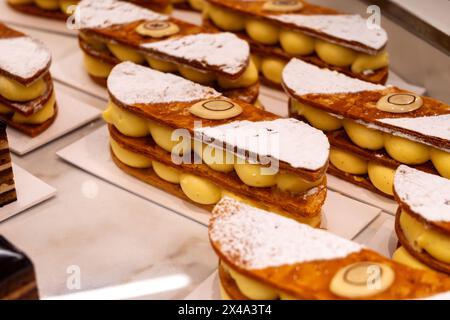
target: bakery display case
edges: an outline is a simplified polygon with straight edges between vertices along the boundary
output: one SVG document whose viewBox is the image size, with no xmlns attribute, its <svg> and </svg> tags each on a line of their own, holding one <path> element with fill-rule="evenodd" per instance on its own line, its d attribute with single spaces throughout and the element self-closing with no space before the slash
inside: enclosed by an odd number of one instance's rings
<svg viewBox="0 0 450 320">
<path fill-rule="evenodd" d="M 0 0 L 0 300 L 148 299 L 153 300 L 305 300 L 450 299 L 450 170 L 450 46 L 450 25 L 444 13 L 450 9 L 448 1 L 390 1 L 270 0 L 122 1 L 118 0 L 44 1 Z M 379 275 L 371 286 L 373 272 Z"/>
</svg>

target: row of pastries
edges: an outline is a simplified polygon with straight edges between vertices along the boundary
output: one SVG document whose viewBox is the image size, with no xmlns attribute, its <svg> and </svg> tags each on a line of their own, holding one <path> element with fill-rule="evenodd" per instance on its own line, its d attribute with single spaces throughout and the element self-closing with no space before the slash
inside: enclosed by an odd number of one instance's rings
<svg viewBox="0 0 450 320">
<path fill-rule="evenodd" d="M 228 299 L 413 299 L 443 297 L 450 292 L 450 135 L 450 106 L 440 101 L 385 84 L 388 73 L 387 34 L 382 28 L 368 29 L 363 18 L 300 1 L 255 1 L 217 0 L 189 1 L 192 8 L 203 11 L 203 26 L 199 27 L 131 3 L 112 0 L 83 0 L 78 5 L 79 44 L 84 56 L 84 67 L 93 80 L 108 89 L 109 103 L 103 114 L 110 136 L 110 153 L 115 164 L 129 175 L 212 212 L 209 229 L 211 244 L 219 259 L 219 278 L 222 297 Z M 320 229 L 327 190 L 326 172 L 399 203 L 395 226 L 400 245 L 391 260 L 365 247 Z M 8 109 L 20 102 L 28 103 L 50 90 L 49 57 L 41 60 L 41 74 L 26 82 L 8 79 L 0 90 L 1 98 L 16 102 L 0 110 L 10 125 L 22 121 Z M 257 101 L 260 81 L 283 90 L 289 97 L 289 118 L 282 118 L 265 110 Z M 57 116 L 54 94 L 37 111 L 35 126 Z M 11 5 L 34 4 L 42 9 L 56 10 L 65 1 L 54 1 L 46 7 L 39 1 L 9 1 Z"/>
</svg>

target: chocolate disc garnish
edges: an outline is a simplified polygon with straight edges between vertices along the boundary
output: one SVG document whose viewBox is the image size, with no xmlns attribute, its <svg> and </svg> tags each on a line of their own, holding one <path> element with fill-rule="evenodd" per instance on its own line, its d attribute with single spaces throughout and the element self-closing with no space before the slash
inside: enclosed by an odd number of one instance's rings
<svg viewBox="0 0 450 320">
<path fill-rule="evenodd" d="M 160 21 L 156 20 L 154 21 L 147 21 L 141 24 L 136 28 L 136 32 L 141 35 L 155 38 L 159 38 L 169 36 L 175 34 L 179 32 L 179 27 L 172 22 L 168 21 Z"/>
<path fill-rule="evenodd" d="M 377 103 L 377 108 L 382 111 L 393 113 L 404 113 L 411 112 L 420 108 L 423 104 L 423 99 L 419 96 L 412 93 L 393 93 L 385 96 L 380 99 Z"/>
<path fill-rule="evenodd" d="M 263 6 L 263 10 L 279 12 L 283 12 L 296 11 L 302 9 L 304 5 L 301 1 L 297 0 L 271 0 L 266 2 Z"/>
<path fill-rule="evenodd" d="M 209 100 L 201 101 L 195 104 L 189 109 L 192 114 L 199 117 L 204 119 L 215 120 L 222 120 L 231 118 L 236 116 L 242 113 L 242 107 L 235 103 L 229 100 L 223 99 L 211 99 Z"/>
<path fill-rule="evenodd" d="M 330 291 L 338 296 L 348 298 L 362 298 L 376 295 L 388 289 L 392 284 L 395 278 L 395 274 L 389 265 L 376 262 L 357 262 L 340 269 L 333 278 L 330 284 Z"/>
</svg>

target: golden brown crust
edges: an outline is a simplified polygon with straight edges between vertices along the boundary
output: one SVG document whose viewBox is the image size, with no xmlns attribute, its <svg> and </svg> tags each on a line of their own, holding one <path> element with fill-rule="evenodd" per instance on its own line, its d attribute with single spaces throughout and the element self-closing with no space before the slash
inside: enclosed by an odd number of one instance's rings
<svg viewBox="0 0 450 320">
<path fill-rule="evenodd" d="M 35 99 L 30 101 L 24 102 L 17 102 L 8 100 L 0 95 L 0 103 L 26 116 L 29 116 L 36 113 L 42 109 L 45 104 L 49 101 L 52 96 L 54 90 L 53 86 L 53 82 L 51 76 L 48 71 L 43 77 L 43 79 L 46 83 L 46 91 L 42 95 Z"/>
<path fill-rule="evenodd" d="M 253 104 L 257 101 L 259 94 L 259 84 L 258 82 L 248 87 L 242 88 L 230 89 L 226 90 L 216 85 L 215 88 L 229 98 L 243 101 L 247 103 Z M 113 66 L 119 64 L 121 61 L 114 56 L 108 51 L 101 52 L 94 49 L 81 38 L 79 38 L 79 43 L 80 47 L 84 53 L 88 55 L 105 63 L 109 64 Z M 91 76 L 97 83 L 101 85 L 106 87 L 107 82 L 105 78 Z"/>
<path fill-rule="evenodd" d="M 273 58 L 280 59 L 288 63 L 292 58 L 296 58 L 319 67 L 337 71 L 354 78 L 378 84 L 385 84 L 388 78 L 389 71 L 388 67 L 381 68 L 370 74 L 355 73 L 348 67 L 339 67 L 329 64 L 322 60 L 315 54 L 307 56 L 297 56 L 289 54 L 280 48 L 281 47 L 264 45 L 255 41 L 243 32 L 236 32 L 235 34 L 249 43 L 253 54 L 260 56 L 263 58 Z M 218 31 L 219 29 L 213 25 L 211 21 L 207 19 L 203 19 L 203 25 L 210 30 Z M 281 84 L 276 84 L 276 89 L 282 88 Z"/>
<path fill-rule="evenodd" d="M 175 129 L 182 128 L 189 130 L 192 136 L 195 123 L 199 119 L 190 113 L 188 108 L 196 102 L 189 103 L 141 104 L 130 106 L 124 104 L 117 100 L 110 91 L 111 100 L 118 106 L 139 116 L 165 125 Z M 225 120 L 212 120 L 202 119 L 202 126 L 207 127 L 213 127 L 228 123 L 235 121 L 244 121 L 242 120 L 255 121 L 272 120 L 279 119 L 280 117 L 264 110 L 258 108 L 250 104 L 238 102 L 244 111 L 241 114 L 231 119 Z M 314 171 L 298 168 L 294 168 L 280 160 L 279 165 L 280 169 L 297 174 L 305 179 L 309 181 L 317 181 L 326 173 L 327 163 L 321 168 Z"/>
<path fill-rule="evenodd" d="M 327 191 L 325 180 L 318 188 L 317 192 L 310 195 L 300 194 L 296 195 L 288 192 L 284 192 L 276 188 L 258 188 L 245 185 L 239 178 L 235 172 L 229 173 L 224 173 L 216 171 L 210 168 L 205 164 L 187 164 L 175 165 L 172 160 L 170 153 L 158 147 L 150 137 L 142 138 L 131 138 L 123 135 L 111 125 L 109 125 L 109 130 L 111 138 L 124 148 L 132 152 L 137 153 L 168 166 L 175 168 L 183 172 L 193 174 L 205 178 L 228 191 L 266 207 L 273 211 L 279 212 L 294 219 L 311 218 L 316 217 L 320 214 L 322 206 L 325 200 Z"/>
<path fill-rule="evenodd" d="M 279 13 L 275 12 L 269 12 L 263 9 L 264 1 L 252 1 L 254 2 L 235 0 L 205 0 L 214 5 L 246 15 L 260 18 L 278 26 L 287 28 L 287 29 L 300 31 L 319 38 L 325 40 L 345 46 L 350 46 L 356 50 L 362 52 L 369 54 L 374 55 L 384 50 L 385 46 L 377 50 L 357 42 L 338 38 L 332 36 L 319 31 L 300 27 L 291 23 L 286 23 L 270 18 L 270 16 L 284 14 L 284 12 Z M 314 5 L 303 1 L 304 5 L 302 9 L 294 12 L 309 15 L 317 14 L 324 15 L 331 15 L 342 14 L 334 9 Z"/>
<path fill-rule="evenodd" d="M 47 73 L 51 63 L 51 61 L 49 61 L 47 65 L 43 68 L 37 72 L 31 77 L 27 78 L 22 78 L 8 72 L 6 70 L 0 69 L 0 74 L 12 79 L 24 85 L 28 85 L 32 83 L 37 79 L 41 77 L 43 74 Z M 23 33 L 10 28 L 5 25 L 1 23 L 0 24 L 0 39 L 13 38 L 25 36 Z"/>
<path fill-rule="evenodd" d="M 421 252 L 414 249 L 405 236 L 400 224 L 400 217 L 402 210 L 406 210 L 401 207 L 397 211 L 395 223 L 395 229 L 399 242 L 407 251 L 411 255 L 418 260 L 431 268 L 440 272 L 450 275 L 450 265 L 436 259 L 429 254 L 425 250 Z M 450 230 L 443 230 L 437 227 L 432 223 L 415 214 L 410 211 L 406 211 L 410 216 L 427 226 L 438 232 L 444 232 L 448 236 Z"/>
<path fill-rule="evenodd" d="M 355 93 L 325 94 L 316 94 L 298 95 L 285 85 L 284 86 L 289 95 L 300 102 L 330 113 L 338 115 L 353 120 L 360 120 L 369 124 L 373 124 L 391 131 L 411 136 L 428 144 L 441 148 L 450 150 L 450 141 L 441 138 L 428 136 L 409 130 L 397 127 L 378 121 L 378 119 L 395 118 L 412 118 L 450 114 L 450 106 L 435 99 L 427 97 L 422 97 L 424 102 L 422 107 L 406 114 L 399 114 L 382 111 L 376 107 L 377 102 L 384 96 L 391 93 L 407 93 L 408 91 L 394 87 L 389 87 L 384 90 L 374 91 L 366 91 Z"/>
<path fill-rule="evenodd" d="M 25 134 L 31 137 L 35 137 L 37 136 L 46 130 L 52 125 L 56 118 L 58 113 L 58 107 L 56 103 L 55 102 L 54 111 L 54 115 L 49 119 L 43 123 L 38 125 L 24 124 L 13 122 L 11 116 L 0 114 L 0 119 L 4 121 L 8 124 L 8 126 L 12 127 Z"/>
<path fill-rule="evenodd" d="M 212 247 L 220 259 L 239 273 L 263 284 L 302 300 L 337 300 L 344 299 L 330 292 L 330 283 L 336 273 L 344 267 L 357 262 L 369 262 L 382 263 L 391 267 L 395 273 L 395 279 L 392 285 L 385 291 L 365 299 L 381 300 L 388 299 L 412 299 L 423 298 L 450 290 L 450 277 L 436 272 L 413 269 L 384 257 L 377 253 L 368 249 L 364 249 L 340 259 L 318 261 L 273 267 L 257 270 L 249 270 L 241 268 L 222 254 L 218 243 L 211 241 Z"/>
</svg>

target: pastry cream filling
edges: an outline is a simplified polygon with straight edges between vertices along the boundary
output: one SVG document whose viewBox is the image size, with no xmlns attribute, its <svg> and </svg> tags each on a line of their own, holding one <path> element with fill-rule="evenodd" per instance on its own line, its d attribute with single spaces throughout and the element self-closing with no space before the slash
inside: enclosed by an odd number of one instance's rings
<svg viewBox="0 0 450 320">
<path fill-rule="evenodd" d="M 384 67 L 389 64 L 389 59 L 388 54 L 384 51 L 374 56 L 360 53 L 348 48 L 328 42 L 320 40 L 297 31 L 285 30 L 281 30 L 274 24 L 259 19 L 247 18 L 238 13 L 212 5 L 205 5 L 203 12 L 204 17 L 209 17 L 216 26 L 225 31 L 241 31 L 245 30 L 248 36 L 257 42 L 267 45 L 277 45 L 279 42 L 281 47 L 287 53 L 298 56 L 304 56 L 312 54 L 316 52 L 321 59 L 331 65 L 342 67 L 351 67 L 352 71 L 356 73 L 363 73 L 368 70 L 376 70 Z"/>
<path fill-rule="evenodd" d="M 97 51 L 106 51 L 109 49 L 108 48 L 105 42 L 92 36 L 88 35 L 84 32 L 80 31 L 79 36 L 80 34 L 81 39 L 94 49 Z"/>
<path fill-rule="evenodd" d="M 108 77 L 111 71 L 114 66 L 111 65 L 107 63 L 101 61 L 86 54 L 84 56 L 84 64 L 86 69 L 89 74 L 95 77 L 106 78 Z"/>
<path fill-rule="evenodd" d="M 190 141 L 186 142 L 180 137 L 179 139 L 172 138 L 172 136 L 174 129 L 164 125 L 157 123 L 153 121 L 148 121 L 148 128 L 153 139 L 158 146 L 165 150 L 169 152 L 174 152 L 178 154 L 182 154 L 190 151 L 190 147 L 191 143 Z"/>
<path fill-rule="evenodd" d="M 377 189 L 389 195 L 393 196 L 393 185 L 395 170 L 381 165 L 373 162 L 368 162 L 368 175 L 371 182 Z"/>
<path fill-rule="evenodd" d="M 225 9 L 222 9 L 212 5 L 208 5 L 204 10 L 206 10 L 205 14 L 209 16 L 215 25 L 221 29 L 227 31 L 240 31 L 244 30 L 246 26 L 245 23 L 245 18 L 239 14 L 230 11 Z"/>
<path fill-rule="evenodd" d="M 1 103 L 0 104 L 0 114 L 9 114 L 15 112 L 10 108 Z"/>
<path fill-rule="evenodd" d="M 266 78 L 272 82 L 277 84 L 281 84 L 282 80 L 282 73 L 285 66 L 286 65 L 286 61 L 280 59 L 272 58 L 265 58 L 262 60 L 261 67 L 261 71 L 265 78 Z"/>
<path fill-rule="evenodd" d="M 402 163 L 413 165 L 421 164 L 427 162 L 430 158 L 430 148 L 427 146 L 419 143 L 395 136 L 390 135 L 386 135 L 385 140 L 385 148 L 388 154 L 394 159 Z"/>
<path fill-rule="evenodd" d="M 406 212 L 402 210 L 400 217 L 400 226 L 407 240 L 414 249 L 415 250 L 420 252 L 425 251 L 434 258 L 445 263 L 450 264 L 450 237 L 436 231 L 431 228 L 426 226 Z"/>
<path fill-rule="evenodd" d="M 180 183 L 181 173 L 180 171 L 174 168 L 168 166 L 156 161 L 152 161 L 152 165 L 153 169 L 158 176 L 159 177 L 164 180 L 175 184 L 179 184 Z"/>
<path fill-rule="evenodd" d="M 388 52 L 384 51 L 374 56 L 360 53 L 356 59 L 353 63 L 351 68 L 353 72 L 358 73 L 362 73 L 368 70 L 375 70 L 380 69 L 389 65 L 389 57 Z"/>
<path fill-rule="evenodd" d="M 352 142 L 359 146 L 359 147 L 371 150 L 381 150 L 384 146 L 384 135 L 383 133 L 366 127 L 351 120 L 345 119 L 344 118 L 343 123 L 344 129 Z"/>
<path fill-rule="evenodd" d="M 195 141 L 194 146 L 195 152 L 202 158 L 203 162 L 207 165 L 212 169 L 216 171 L 227 173 L 234 171 L 235 156 L 232 154 L 225 151 L 206 144 L 201 144 Z"/>
<path fill-rule="evenodd" d="M 162 72 L 177 72 L 178 70 L 178 66 L 170 62 L 168 62 L 153 58 L 147 56 L 146 58 L 148 63 L 151 68 Z"/>
<path fill-rule="evenodd" d="M 217 203 L 221 199 L 222 193 L 221 189 L 211 182 L 207 180 L 191 174 L 182 174 L 180 178 L 180 184 L 181 188 L 186 196 L 191 200 L 197 203 L 205 205 L 212 205 Z"/>
<path fill-rule="evenodd" d="M 202 11 L 204 7 L 205 4 L 204 0 L 188 0 L 189 3 L 192 8 L 198 11 Z"/>
<path fill-rule="evenodd" d="M 25 116 L 17 112 L 13 116 L 12 121 L 17 123 L 28 124 L 32 124 L 34 125 L 41 124 L 53 117 L 55 113 L 55 105 L 56 101 L 55 97 L 55 93 L 53 92 L 50 98 L 43 106 L 41 110 L 30 116 Z"/>
<path fill-rule="evenodd" d="M 45 81 L 42 77 L 36 80 L 31 84 L 27 86 L 23 85 L 16 81 L 12 79 L 8 78 L 4 76 L 0 76 L 0 95 L 7 99 L 12 101 L 23 102 L 33 100 L 39 97 L 44 94 L 47 89 L 47 85 Z"/>
<path fill-rule="evenodd" d="M 59 0 L 34 0 L 36 5 L 41 8 L 45 10 L 59 10 Z"/>
<path fill-rule="evenodd" d="M 149 158 L 144 156 L 137 153 L 132 152 L 122 147 L 115 141 L 111 138 L 110 145 L 112 150 L 115 156 L 123 163 L 131 167 L 136 168 L 143 169 L 152 167 L 152 162 Z"/>
<path fill-rule="evenodd" d="M 238 79 L 234 80 L 229 79 L 225 77 L 221 76 L 218 77 L 218 82 L 219 86 L 225 89 L 229 89 L 238 88 L 248 87 L 254 84 L 258 81 L 258 69 L 251 58 L 249 64 L 244 72 Z"/>
<path fill-rule="evenodd" d="M 338 118 L 333 116 L 326 112 L 302 103 L 296 100 L 291 100 L 291 106 L 292 110 L 305 118 L 311 125 L 320 130 L 325 131 L 333 131 L 338 129 L 342 127 L 342 120 Z"/>
<path fill-rule="evenodd" d="M 422 164 L 431 160 L 437 171 L 442 176 L 450 179 L 450 153 L 430 147 L 424 144 L 381 132 L 367 127 L 352 120 L 346 119 L 341 120 L 319 109 L 304 104 L 292 99 L 290 103 L 291 111 L 302 116 L 314 127 L 323 131 L 331 131 L 339 129 L 342 125 L 351 142 L 362 148 L 372 150 L 380 150 L 384 148 L 389 155 L 394 159 L 399 162 L 410 165 Z"/>
<path fill-rule="evenodd" d="M 320 57 L 320 59 L 332 65 L 341 67 L 345 67 L 349 66 L 353 64 L 357 57 L 357 53 L 350 49 L 334 44 L 317 39 L 315 48 L 318 56 Z"/>
<path fill-rule="evenodd" d="M 183 77 L 197 83 L 204 85 L 210 85 L 214 82 L 215 78 L 214 74 L 210 72 L 206 72 L 198 70 L 196 70 L 190 67 L 186 66 L 179 66 L 178 70 Z"/>
<path fill-rule="evenodd" d="M 109 101 L 107 109 L 103 113 L 103 118 L 107 123 L 112 124 L 116 128 L 123 134 L 130 137 L 144 137 L 149 135 L 148 121 L 142 118 L 135 115 L 134 114 L 119 107 L 111 101 Z"/>
<path fill-rule="evenodd" d="M 276 185 L 277 181 L 276 177 L 278 173 L 268 168 L 264 168 L 261 164 L 249 164 L 251 163 L 240 164 L 236 163 L 234 166 L 235 171 L 241 180 L 247 185 L 254 187 L 271 187 Z"/>
<path fill-rule="evenodd" d="M 293 300 L 298 299 L 285 293 L 280 292 L 258 281 L 250 278 L 241 274 L 230 267 L 221 260 L 221 265 L 224 270 L 235 282 L 239 290 L 243 295 L 252 300 L 275 300 L 279 299 L 286 300 Z"/>
<path fill-rule="evenodd" d="M 144 56 L 133 49 L 116 43 L 109 42 L 106 44 L 108 48 L 113 54 L 117 58 L 122 61 L 130 61 L 139 64 L 141 64 L 145 62 L 145 58 Z"/>
<path fill-rule="evenodd" d="M 320 185 L 324 178 L 322 178 L 314 182 L 307 181 L 301 178 L 296 175 L 286 172 L 281 172 L 277 174 L 276 179 L 277 186 L 280 190 L 285 191 L 296 193 L 302 193 L 306 192 L 311 189 Z"/>
<path fill-rule="evenodd" d="M 444 178 L 450 179 L 450 153 L 448 152 L 442 151 L 437 149 L 431 148 L 430 153 L 431 160 L 433 164 L 441 176 L 446 177 Z"/>
<path fill-rule="evenodd" d="M 412 268 L 424 270 L 433 270 L 421 262 L 411 255 L 409 253 L 404 247 L 399 247 L 394 253 L 392 257 L 392 260 L 403 264 Z"/>
<path fill-rule="evenodd" d="M 278 27 L 267 22 L 257 19 L 248 19 L 245 25 L 247 34 L 254 40 L 260 43 L 267 45 L 276 45 L 278 42 L 279 34 L 280 32 Z"/>
<path fill-rule="evenodd" d="M 280 37 L 279 39 L 282 49 L 288 53 L 295 55 L 299 55 L 303 56 L 312 54 L 315 50 L 315 40 L 314 38 L 304 34 L 296 31 L 286 30 L 282 30 L 280 33 Z"/>
<path fill-rule="evenodd" d="M 368 161 L 353 154 L 333 147 L 330 150 L 330 162 L 338 169 L 344 172 L 357 175 L 364 175 L 368 173 Z"/>
</svg>

